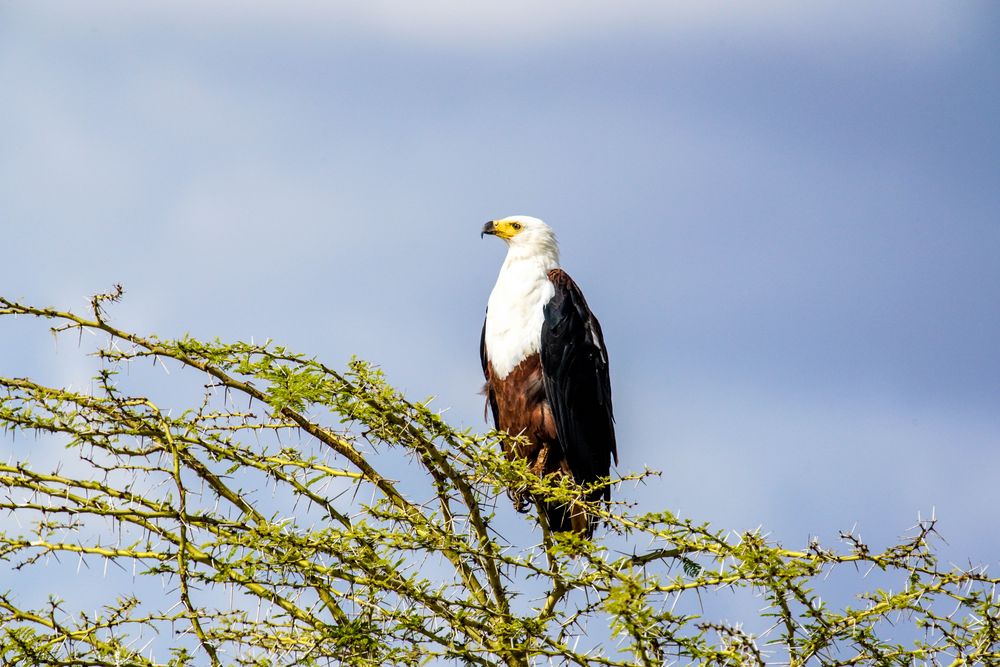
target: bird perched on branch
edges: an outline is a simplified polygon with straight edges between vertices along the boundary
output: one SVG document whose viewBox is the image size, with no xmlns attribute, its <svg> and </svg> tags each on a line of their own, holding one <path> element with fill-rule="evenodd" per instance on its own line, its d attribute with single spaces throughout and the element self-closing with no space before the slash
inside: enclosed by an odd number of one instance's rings
<svg viewBox="0 0 1000 667">
<path fill-rule="evenodd" d="M 600 324 L 589 308 L 579 287 L 559 266 L 559 253 L 555 233 L 542 220 L 527 216 L 514 216 L 488 222 L 481 233 L 504 239 L 509 249 L 488 302 L 480 349 L 488 402 L 497 429 L 524 436 L 529 442 L 505 445 L 507 458 L 524 457 L 536 475 L 571 476 L 578 484 L 587 485 L 608 476 L 612 459 L 617 460 L 608 360 Z M 572 531 L 591 536 L 597 520 L 579 507 L 549 503 L 543 507 L 551 531 Z M 531 498 L 513 490 L 511 494 L 519 511 L 526 511 Z M 588 501 L 611 500 L 609 487 L 589 492 Z"/>
</svg>

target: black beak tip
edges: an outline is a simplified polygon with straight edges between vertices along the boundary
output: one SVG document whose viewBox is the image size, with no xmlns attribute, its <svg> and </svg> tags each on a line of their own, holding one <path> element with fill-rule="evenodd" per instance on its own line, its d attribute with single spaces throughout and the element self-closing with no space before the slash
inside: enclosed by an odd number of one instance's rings
<svg viewBox="0 0 1000 667">
<path fill-rule="evenodd" d="M 491 235 L 495 234 L 495 226 L 494 221 L 488 221 L 484 226 L 481 232 L 481 238 L 488 234 Z"/>
</svg>

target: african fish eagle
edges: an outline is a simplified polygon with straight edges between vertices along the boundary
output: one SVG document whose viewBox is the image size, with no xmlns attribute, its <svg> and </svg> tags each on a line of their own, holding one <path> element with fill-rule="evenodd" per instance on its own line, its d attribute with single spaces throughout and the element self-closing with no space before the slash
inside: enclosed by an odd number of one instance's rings
<svg viewBox="0 0 1000 667">
<path fill-rule="evenodd" d="M 514 216 L 488 222 L 481 233 L 503 238 L 509 249 L 489 299 L 480 348 L 488 402 L 497 429 L 525 436 L 529 444 L 505 445 L 505 456 L 526 458 L 531 471 L 538 476 L 570 476 L 583 486 L 608 476 L 612 459 L 617 460 L 608 360 L 601 327 L 576 283 L 559 266 L 558 244 L 553 230 L 541 220 L 527 216 Z M 543 508 L 551 531 L 575 531 L 590 537 L 597 521 L 579 509 L 550 503 Z M 527 511 L 530 499 L 512 490 L 511 494 L 519 511 Z M 611 500 L 609 487 L 589 493 L 588 501 Z"/>
</svg>

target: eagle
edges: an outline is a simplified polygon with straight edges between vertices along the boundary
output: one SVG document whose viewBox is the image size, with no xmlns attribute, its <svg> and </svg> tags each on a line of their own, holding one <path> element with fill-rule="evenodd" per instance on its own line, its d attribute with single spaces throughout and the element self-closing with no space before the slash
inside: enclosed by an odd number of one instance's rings
<svg viewBox="0 0 1000 667">
<path fill-rule="evenodd" d="M 538 476 L 567 476 L 584 486 L 608 477 L 612 458 L 618 463 L 607 352 L 601 327 L 576 283 L 560 268 L 558 245 L 554 231 L 538 217 L 513 216 L 487 222 L 480 233 L 504 239 L 508 251 L 489 299 L 481 337 L 480 352 L 488 405 L 496 428 L 527 439 L 503 444 L 505 456 L 525 458 L 531 471 Z M 542 506 L 550 530 L 591 536 L 598 520 L 581 508 L 548 502 Z M 510 493 L 519 512 L 527 511 L 532 499 L 515 490 Z M 589 491 L 587 501 L 610 501 L 609 486 Z"/>
</svg>

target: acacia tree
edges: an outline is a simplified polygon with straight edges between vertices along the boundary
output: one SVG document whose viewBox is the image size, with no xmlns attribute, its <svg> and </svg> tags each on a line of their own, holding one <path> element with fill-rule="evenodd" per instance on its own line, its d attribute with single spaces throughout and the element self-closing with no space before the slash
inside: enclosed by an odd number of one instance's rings
<svg viewBox="0 0 1000 667">
<path fill-rule="evenodd" d="M 499 453 L 502 434 L 454 430 L 425 402 L 410 401 L 386 384 L 381 372 L 360 360 L 340 371 L 276 345 L 159 339 L 119 329 L 109 321 L 104 307 L 122 296 L 118 289 L 94 298 L 86 316 L 0 298 L 0 316 L 44 319 L 56 335 L 95 333 L 98 374 L 87 391 L 49 385 L 32 378 L 0 377 L 0 416 L 11 453 L 0 466 L 0 567 L 46 588 L 49 600 L 34 603 L 22 585 L 0 593 L 0 662 L 6 665 L 358 665 L 454 663 L 483 665 L 704 663 L 709 664 L 999 664 L 997 582 L 981 568 L 963 569 L 940 565 L 933 549 L 934 521 L 922 521 L 910 537 L 876 550 L 846 532 L 839 550 L 812 543 L 790 550 L 757 532 L 729 533 L 661 511 L 643 512 L 624 504 L 592 505 L 605 524 L 592 541 L 573 534 L 551 534 L 531 515 L 515 526 L 504 494 L 516 488 L 551 501 L 583 503 L 587 492 L 566 481 L 540 480 Z M 877 570 L 892 587 L 860 591 L 851 605 L 827 605 L 814 589 L 818 581 L 846 568 L 849 573 Z M 759 599 L 764 623 L 758 631 L 713 617 L 705 602 L 734 590 Z M 107 583 L 101 601 L 73 599 L 74 582 L 88 573 Z M 184 369 L 138 391 L 140 362 Z M 28 434 L 31 452 L 50 462 L 61 440 L 58 461 L 38 464 L 9 441 Z M 644 483 L 653 473 L 643 471 L 609 480 L 608 484 Z M 161 400 L 150 397 L 170 381 L 183 385 Z M 116 569 L 126 584 L 114 588 Z"/>
</svg>

